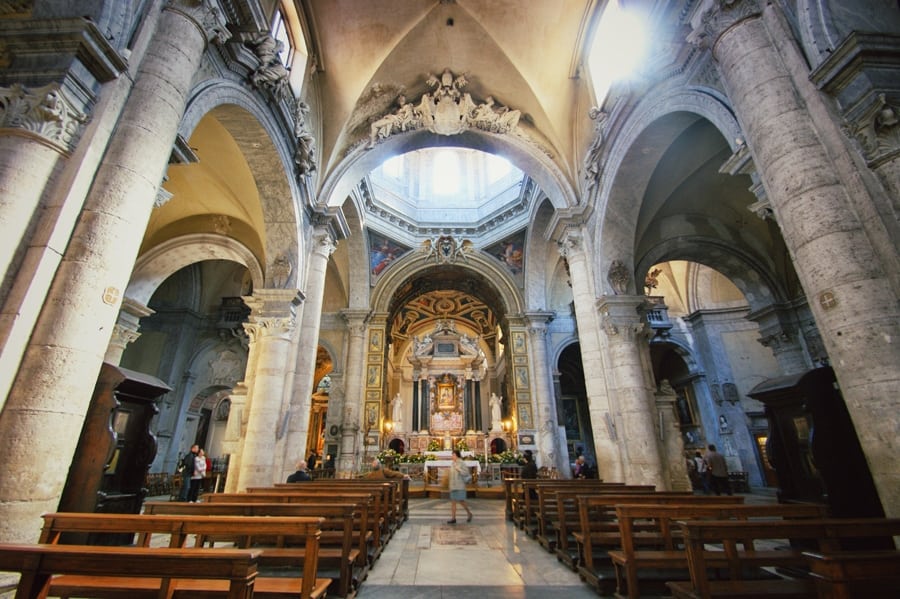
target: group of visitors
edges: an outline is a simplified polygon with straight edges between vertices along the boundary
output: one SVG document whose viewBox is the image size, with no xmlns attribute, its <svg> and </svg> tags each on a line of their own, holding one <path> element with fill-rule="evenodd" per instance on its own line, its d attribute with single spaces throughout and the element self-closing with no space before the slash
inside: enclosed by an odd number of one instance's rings
<svg viewBox="0 0 900 599">
<path fill-rule="evenodd" d="M 200 448 L 198 444 L 193 444 L 189 453 L 185 454 L 179 462 L 178 471 L 182 476 L 182 485 L 179 499 L 182 501 L 194 502 L 198 501 L 201 485 L 208 472 L 212 471 L 211 459 L 207 456 L 204 449 Z"/>
<path fill-rule="evenodd" d="M 731 487 L 729 482 L 728 467 L 724 456 L 718 452 L 715 444 L 709 444 L 705 457 L 697 450 L 692 460 L 692 469 L 700 484 L 704 493 L 709 495 L 712 491 L 717 495 L 724 493 L 732 495 Z"/>
</svg>

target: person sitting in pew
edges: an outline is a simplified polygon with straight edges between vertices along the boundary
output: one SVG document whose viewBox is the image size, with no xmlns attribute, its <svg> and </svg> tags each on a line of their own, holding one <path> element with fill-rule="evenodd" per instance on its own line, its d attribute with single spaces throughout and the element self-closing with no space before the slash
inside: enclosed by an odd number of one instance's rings
<svg viewBox="0 0 900 599">
<path fill-rule="evenodd" d="M 398 471 L 383 467 L 379 459 L 376 458 L 372 461 L 371 466 L 372 470 L 363 477 L 364 478 L 384 479 L 385 478 L 396 478 L 409 479 L 410 477 Z"/>
<path fill-rule="evenodd" d="M 307 461 L 301 459 L 297 464 L 297 470 L 293 474 L 289 475 L 286 482 L 291 483 L 308 481 L 312 480 L 307 467 Z"/>
</svg>

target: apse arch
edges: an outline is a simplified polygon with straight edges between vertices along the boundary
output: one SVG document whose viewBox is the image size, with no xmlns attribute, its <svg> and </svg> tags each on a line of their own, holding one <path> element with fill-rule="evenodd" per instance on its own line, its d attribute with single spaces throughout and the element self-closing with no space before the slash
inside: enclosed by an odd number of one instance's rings
<svg viewBox="0 0 900 599">
<path fill-rule="evenodd" d="M 519 315 L 525 311 L 524 299 L 509 274 L 492 258 L 480 252 L 471 252 L 463 259 L 458 260 L 454 266 L 473 275 L 476 279 L 492 285 L 497 294 L 503 309 L 507 315 Z M 418 251 L 411 251 L 399 259 L 382 275 L 371 295 L 371 309 L 376 313 L 389 313 L 393 299 L 403 286 L 436 266 L 435 262 L 427 259 L 425 255 Z"/>
<path fill-rule="evenodd" d="M 648 96 L 638 104 L 620 131 L 615 134 L 604 170 L 609 176 L 601 177 L 596 193 L 593 219 L 598 248 L 594 263 L 595 273 L 606 273 L 614 260 L 622 261 L 630 272 L 634 272 L 636 230 L 643 197 L 652 172 L 676 137 L 699 119 L 705 119 L 712 123 L 733 151 L 744 143 L 738 122 L 722 97 L 712 90 L 694 88 L 672 90 L 665 94 Z M 605 276 L 597 276 L 594 283 L 603 288 L 595 290 L 600 296 L 614 293 Z M 635 279 L 629 282 L 627 293 L 637 293 Z"/>
<path fill-rule="evenodd" d="M 395 133 L 369 150 L 366 143 L 360 143 L 351 149 L 322 182 L 318 196 L 323 209 L 339 206 L 351 195 L 354 187 L 374 169 L 390 157 L 421 149 L 439 147 L 456 147 L 474 149 L 503 157 L 535 181 L 557 209 L 571 208 L 578 204 L 578 196 L 569 179 L 553 160 L 550 154 L 533 143 L 515 135 L 496 134 L 476 129 L 471 129 L 454 136 L 440 136 L 425 130 L 417 130 Z M 365 213 L 365 206 L 356 206 L 361 215 Z"/>
<path fill-rule="evenodd" d="M 294 175 L 293 148 L 288 142 L 294 136 L 285 134 L 272 111 L 257 96 L 235 82 L 211 79 L 201 83 L 193 90 L 179 128 L 179 135 L 187 140 L 204 116 L 210 115 L 217 119 L 234 138 L 255 179 L 264 217 L 265 231 L 260 232 L 264 240 L 265 254 L 264 260 L 267 265 L 282 256 L 287 257 L 293 267 L 284 286 L 289 288 L 298 284 L 298 274 L 305 272 L 306 253 L 300 251 L 301 244 L 299 237 L 303 218 L 300 199 L 304 196 L 300 184 Z M 272 280 L 265 282 L 276 286 Z"/>
<path fill-rule="evenodd" d="M 263 269 L 253 252 L 241 243 L 227 236 L 204 233 L 186 235 L 166 241 L 154 247 L 138 258 L 125 294 L 130 299 L 146 305 L 155 291 L 168 277 L 186 266 L 207 260 L 226 260 L 241 264 L 248 269 L 254 288 L 262 288 L 264 280 Z"/>
</svg>

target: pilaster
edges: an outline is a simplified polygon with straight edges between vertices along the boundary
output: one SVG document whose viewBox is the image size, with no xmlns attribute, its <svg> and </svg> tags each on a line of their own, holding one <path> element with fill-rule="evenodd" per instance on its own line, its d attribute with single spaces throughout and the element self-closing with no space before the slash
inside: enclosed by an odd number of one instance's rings
<svg viewBox="0 0 900 599">
<path fill-rule="evenodd" d="M 557 404 L 548 363 L 548 351 L 547 346 L 548 326 L 553 317 L 552 312 L 529 312 L 524 315 L 527 322 L 531 351 L 532 366 L 536 399 L 535 427 L 537 431 L 539 466 L 547 466 L 555 468 L 557 472 L 568 472 L 568 466 L 561 460 L 562 456 L 559 447 L 561 439 L 557 416 Z"/>
<path fill-rule="evenodd" d="M 364 372 L 364 364 L 366 323 L 369 317 L 369 312 L 365 310 L 345 310 L 340 313 L 347 324 L 348 344 L 345 359 L 346 389 L 353 389 L 362 394 L 365 387 Z M 349 478 L 358 466 L 356 461 L 361 451 L 363 442 L 360 438 L 362 405 L 364 397 L 356 396 L 345 397 L 342 415 L 340 450 L 337 461 L 337 477 Z"/>
</svg>

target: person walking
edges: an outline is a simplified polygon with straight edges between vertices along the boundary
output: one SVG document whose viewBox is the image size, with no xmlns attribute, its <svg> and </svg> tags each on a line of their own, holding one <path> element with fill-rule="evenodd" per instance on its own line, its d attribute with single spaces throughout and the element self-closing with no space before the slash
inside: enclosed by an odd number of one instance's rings
<svg viewBox="0 0 900 599">
<path fill-rule="evenodd" d="M 467 522 L 471 522 L 473 515 L 466 502 L 467 491 L 466 490 L 466 485 L 473 480 L 471 474 L 461 457 L 460 450 L 453 450 L 452 457 L 452 463 L 449 469 L 448 476 L 448 486 L 450 495 L 451 507 L 451 519 L 446 522 L 449 524 L 456 524 L 456 519 L 457 503 L 460 503 L 467 513 Z"/>
<path fill-rule="evenodd" d="M 706 456 L 706 461 L 708 465 L 712 484 L 712 488 L 716 495 L 721 495 L 724 490 L 729 496 L 732 495 L 728 477 L 728 469 L 726 461 L 723 455 L 718 453 L 715 445 L 709 444 Z"/>
</svg>

